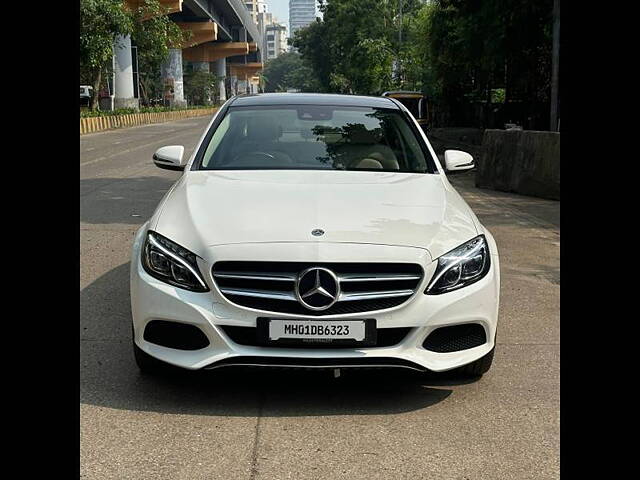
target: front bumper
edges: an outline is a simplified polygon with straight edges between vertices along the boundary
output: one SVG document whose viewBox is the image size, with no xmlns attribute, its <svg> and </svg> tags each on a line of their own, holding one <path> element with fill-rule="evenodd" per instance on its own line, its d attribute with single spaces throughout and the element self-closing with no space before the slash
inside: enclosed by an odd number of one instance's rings
<svg viewBox="0 0 640 480">
<path fill-rule="evenodd" d="M 145 226 L 138 231 L 134 242 L 131 266 L 131 299 L 135 343 L 146 353 L 170 364 L 192 370 L 235 364 L 320 367 L 335 366 L 391 366 L 430 370 L 436 372 L 449 370 L 473 362 L 486 354 L 493 348 L 497 324 L 499 296 L 499 264 L 493 239 L 489 239 L 492 256 L 491 270 L 483 279 L 467 287 L 441 295 L 424 295 L 424 290 L 435 269 L 435 263 L 424 249 L 378 245 L 330 244 L 307 243 L 303 244 L 247 244 L 212 247 L 210 254 L 201 264 L 201 270 L 211 290 L 204 293 L 192 292 L 171 286 L 152 277 L 144 271 L 140 261 L 142 246 L 147 230 Z M 390 309 L 374 312 L 329 316 L 320 318 L 343 319 L 376 318 L 378 328 L 411 327 L 410 331 L 400 343 L 391 347 L 314 349 L 248 346 L 235 343 L 224 332 L 220 326 L 256 326 L 256 317 L 301 318 L 301 315 L 277 314 L 236 306 L 224 298 L 215 285 L 211 276 L 211 265 L 219 260 L 245 260 L 249 258 L 268 258 L 275 261 L 307 261 L 311 258 L 318 261 L 387 261 L 420 263 L 425 271 L 424 277 L 415 294 L 404 304 Z M 209 340 L 209 346 L 198 350 L 182 350 L 164 347 L 147 341 L 142 337 L 146 324 L 153 320 L 163 320 L 191 324 L 200 328 Z M 476 322 L 484 327 L 487 340 L 485 344 L 457 352 L 438 353 L 424 349 L 421 343 L 435 328 Z"/>
</svg>

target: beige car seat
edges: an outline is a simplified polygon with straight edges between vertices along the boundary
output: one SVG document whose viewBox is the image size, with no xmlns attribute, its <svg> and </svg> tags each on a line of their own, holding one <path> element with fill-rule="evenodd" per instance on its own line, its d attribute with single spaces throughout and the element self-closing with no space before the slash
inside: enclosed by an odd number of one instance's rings
<svg viewBox="0 0 640 480">
<path fill-rule="evenodd" d="M 383 165 L 378 160 L 371 158 L 365 158 L 360 160 L 357 164 L 356 164 L 351 168 L 362 169 L 383 169 Z"/>
<path fill-rule="evenodd" d="M 368 158 L 376 160 L 381 163 L 383 169 L 388 170 L 399 170 L 399 164 L 395 155 L 391 149 L 383 145 L 379 145 L 375 147 L 384 147 L 378 151 L 372 152 L 368 154 Z"/>
</svg>

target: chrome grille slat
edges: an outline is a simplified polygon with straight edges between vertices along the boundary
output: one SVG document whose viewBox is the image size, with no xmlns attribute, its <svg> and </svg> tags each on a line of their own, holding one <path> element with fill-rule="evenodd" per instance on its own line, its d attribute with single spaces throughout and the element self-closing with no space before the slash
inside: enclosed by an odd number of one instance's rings
<svg viewBox="0 0 640 480">
<path fill-rule="evenodd" d="M 221 288 L 221 292 L 228 295 L 247 296 L 252 297 L 263 298 L 267 298 L 281 300 L 287 300 L 296 301 L 295 293 L 291 292 L 285 292 L 262 290 L 250 289 L 228 288 Z"/>
<path fill-rule="evenodd" d="M 294 282 L 298 276 L 294 274 L 275 274 L 252 272 L 217 272 L 212 275 L 216 278 L 228 278 L 239 279 L 254 280 L 277 281 L 287 281 Z"/>
<path fill-rule="evenodd" d="M 281 313 L 295 314 L 303 316 L 319 316 L 374 312 L 402 305 L 413 295 L 421 283 L 424 273 L 421 265 L 406 263 L 371 263 L 283 262 L 219 261 L 212 268 L 213 279 L 223 296 L 236 305 L 252 309 L 276 314 Z M 295 290 L 298 274 L 314 267 L 319 267 L 327 269 L 334 273 L 340 285 L 340 293 L 336 302 L 324 310 L 315 311 L 308 308 L 296 298 Z"/>
<path fill-rule="evenodd" d="M 422 277 L 419 275 L 400 275 L 382 274 L 374 276 L 370 274 L 346 274 L 344 275 L 339 275 L 338 277 L 341 282 L 352 282 L 385 281 L 395 281 L 414 280 L 418 280 Z"/>
<path fill-rule="evenodd" d="M 397 290 L 393 291 L 376 291 L 368 292 L 346 293 L 341 293 L 338 301 L 351 301 L 366 300 L 382 298 L 390 298 L 408 296 L 412 295 L 415 292 L 412 290 Z"/>
</svg>

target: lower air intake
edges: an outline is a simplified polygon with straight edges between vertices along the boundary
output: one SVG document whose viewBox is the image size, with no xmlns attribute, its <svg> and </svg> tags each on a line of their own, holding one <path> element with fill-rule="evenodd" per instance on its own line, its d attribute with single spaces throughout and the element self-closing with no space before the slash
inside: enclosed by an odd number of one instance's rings
<svg viewBox="0 0 640 480">
<path fill-rule="evenodd" d="M 146 324 L 143 339 L 148 342 L 165 347 L 183 350 L 198 350 L 209 346 L 209 341 L 205 334 L 197 327 L 193 325 L 175 322 L 160 320 L 153 320 Z"/>
<path fill-rule="evenodd" d="M 485 330 L 482 325 L 475 323 L 465 324 L 438 328 L 430 333 L 423 343 L 423 347 L 427 350 L 439 353 L 454 352 L 468 349 L 482 345 L 487 342 Z"/>
</svg>

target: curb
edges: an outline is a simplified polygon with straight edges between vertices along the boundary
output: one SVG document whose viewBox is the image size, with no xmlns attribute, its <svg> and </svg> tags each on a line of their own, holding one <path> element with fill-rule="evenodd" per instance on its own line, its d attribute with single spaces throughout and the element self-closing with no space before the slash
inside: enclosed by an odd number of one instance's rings
<svg viewBox="0 0 640 480">
<path fill-rule="evenodd" d="M 139 113 L 120 115 L 113 115 L 98 117 L 92 117 L 80 118 L 80 135 L 114 129 L 148 124 L 161 123 L 187 118 L 214 114 L 218 110 L 218 106 L 213 108 L 182 110 L 165 112 L 145 113 Z"/>
</svg>

